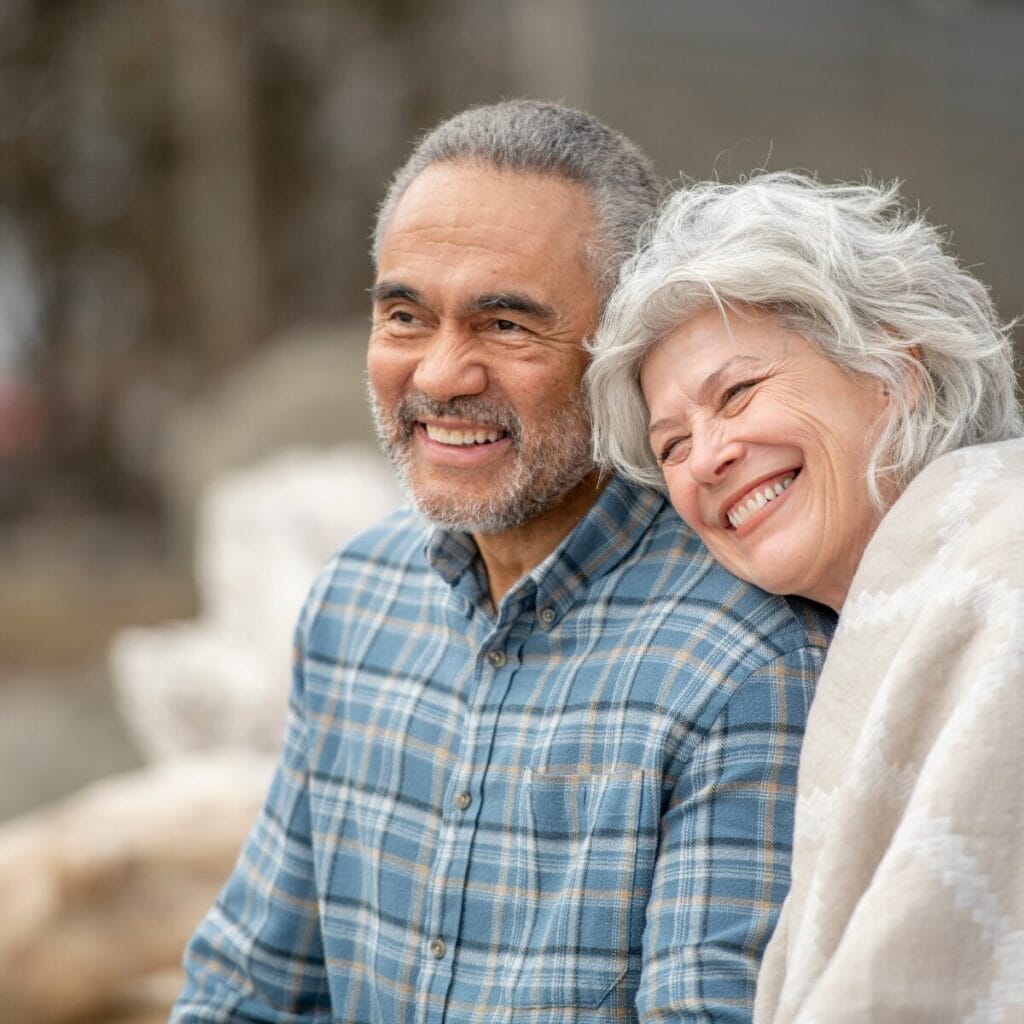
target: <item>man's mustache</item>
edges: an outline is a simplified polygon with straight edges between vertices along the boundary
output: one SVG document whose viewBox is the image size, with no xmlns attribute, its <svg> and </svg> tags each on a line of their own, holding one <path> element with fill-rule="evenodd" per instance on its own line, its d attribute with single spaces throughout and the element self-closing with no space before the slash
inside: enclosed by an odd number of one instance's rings
<svg viewBox="0 0 1024 1024">
<path fill-rule="evenodd" d="M 522 435 L 522 422 L 517 413 L 510 407 L 472 396 L 458 397 L 446 402 L 440 402 L 421 393 L 414 393 L 403 397 L 395 409 L 396 420 L 403 425 L 408 433 L 418 421 L 427 418 L 444 418 L 461 419 L 492 426 L 508 434 L 513 443 L 517 443 Z"/>
</svg>

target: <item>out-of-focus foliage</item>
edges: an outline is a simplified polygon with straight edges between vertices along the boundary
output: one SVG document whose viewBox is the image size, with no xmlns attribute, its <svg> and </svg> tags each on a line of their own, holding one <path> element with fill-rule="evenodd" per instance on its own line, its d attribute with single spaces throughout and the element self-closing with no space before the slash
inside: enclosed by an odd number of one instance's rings
<svg viewBox="0 0 1024 1024">
<path fill-rule="evenodd" d="M 760 165 L 807 167 L 830 177 L 901 177 L 934 218 L 951 226 L 964 259 L 981 267 L 1006 314 L 1024 305 L 1018 271 L 1024 252 L 1014 170 L 1023 161 L 1024 19 L 1009 0 L 777 0 L 706 0 L 681 5 L 670 0 L 428 0 L 0 0 L 0 520 L 59 504 L 155 511 L 161 434 L 183 398 L 206 390 L 280 331 L 362 314 L 369 275 L 366 248 L 375 205 L 414 137 L 440 117 L 464 106 L 516 93 L 558 99 L 589 108 L 648 147 L 664 175 L 735 176 Z"/>
<path fill-rule="evenodd" d="M 161 432 L 181 400 L 215 384 L 264 340 L 289 324 L 333 321 L 363 309 L 368 278 L 366 239 L 383 183 L 418 129 L 463 97 L 483 99 L 501 91 L 500 69 L 483 51 L 453 61 L 462 3 L 236 0 L 1 0 L 0 5 L 0 465 L 0 514 L 24 513 L 54 502 L 82 501 L 103 507 L 143 507 L 150 501 Z"/>
<path fill-rule="evenodd" d="M 363 335 L 347 326 L 367 312 L 368 240 L 376 204 L 415 137 L 441 117 L 471 104 L 516 94 L 557 99 L 591 110 L 647 148 L 663 175 L 733 178 L 759 166 L 810 168 L 826 178 L 903 178 L 905 193 L 953 231 L 958 254 L 990 284 L 1005 316 L 1024 310 L 1024 215 L 1016 177 L 1024 158 L 1024 16 L 1011 0 L 704 0 L 323 0 L 0 0 L 0 563 L 0 651 L 14 638 L 39 636 L 50 653 L 88 619 L 68 612 L 64 632 L 49 626 L 51 577 L 23 580 L 87 514 L 102 520 L 81 545 L 105 563 L 132 547 L 125 523 L 147 531 L 137 545 L 150 551 L 188 533 L 184 480 L 199 479 L 232 444 L 231 410 L 217 404 L 235 378 L 274 361 L 297 335 Z M 293 409 L 308 374 L 296 371 L 265 395 L 266 424 L 279 423 L 278 403 Z M 303 429 L 265 438 L 264 455 L 280 440 L 322 442 L 329 425 L 312 402 Z M 363 372 L 362 343 L 338 340 L 347 376 L 357 384 Z M 185 436 L 199 406 L 206 433 L 191 466 Z M 366 417 L 350 383 L 339 384 L 338 405 Z"/>
</svg>

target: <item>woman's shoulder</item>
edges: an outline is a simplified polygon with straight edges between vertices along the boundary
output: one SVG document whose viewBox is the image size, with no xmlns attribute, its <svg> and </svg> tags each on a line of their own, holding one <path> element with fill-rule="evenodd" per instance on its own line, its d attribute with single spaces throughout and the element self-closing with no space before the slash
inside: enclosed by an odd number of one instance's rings
<svg viewBox="0 0 1024 1024">
<path fill-rule="evenodd" d="M 1024 493 L 1024 438 L 963 448 L 947 453 L 927 466 L 913 481 L 883 521 L 887 533 L 894 533 L 898 543 L 909 528 L 919 532 L 927 530 L 936 558 L 962 561 L 966 557 L 991 548 L 1009 554 L 1011 536 L 1020 536 L 1024 521 L 1020 515 L 1020 506 Z"/>
<path fill-rule="evenodd" d="M 886 518 L 893 518 L 893 514 L 902 512 L 904 506 L 927 503 L 939 510 L 953 487 L 958 489 L 960 502 L 971 499 L 978 501 L 984 499 L 989 503 L 1015 497 L 1019 503 L 1024 472 L 1024 438 L 956 449 L 946 453 L 933 461 L 912 481 Z"/>
<path fill-rule="evenodd" d="M 913 481 L 885 517 L 868 546 L 843 609 L 843 619 L 871 619 L 884 610 L 891 614 L 895 606 L 933 603 L 944 590 L 954 586 L 958 591 L 971 581 L 977 590 L 994 581 L 1024 586 L 1024 519 L 1019 512 L 1024 489 L 1024 438 L 960 449 L 947 453 L 927 466 Z"/>
</svg>

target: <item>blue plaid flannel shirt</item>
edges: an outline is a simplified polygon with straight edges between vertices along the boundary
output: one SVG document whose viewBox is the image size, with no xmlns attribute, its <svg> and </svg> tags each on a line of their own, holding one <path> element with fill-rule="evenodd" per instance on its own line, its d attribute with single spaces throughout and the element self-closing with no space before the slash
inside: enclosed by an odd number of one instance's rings
<svg viewBox="0 0 1024 1024">
<path fill-rule="evenodd" d="M 178 1022 L 446 1024 L 749 1020 L 758 964 L 787 888 L 796 771 L 803 727 L 834 620 L 813 605 L 771 597 L 735 579 L 716 564 L 660 496 L 615 478 L 559 549 L 514 587 L 493 614 L 472 540 L 427 527 L 405 511 L 357 539 L 320 574 L 301 617 L 284 751 L 266 805 L 220 898 L 195 935 L 186 954 L 187 983 L 171 1020 Z"/>
</svg>

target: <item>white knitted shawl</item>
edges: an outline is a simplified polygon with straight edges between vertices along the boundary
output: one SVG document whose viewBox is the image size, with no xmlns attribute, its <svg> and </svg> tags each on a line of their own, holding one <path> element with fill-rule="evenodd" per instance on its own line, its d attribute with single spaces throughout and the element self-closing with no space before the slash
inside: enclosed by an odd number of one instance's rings
<svg viewBox="0 0 1024 1024">
<path fill-rule="evenodd" d="M 815 695 L 800 766 L 792 887 L 758 979 L 756 1024 L 901 1024 L 905 1022 L 999 1024 L 1024 1021 L 1024 440 L 960 450 L 939 459 L 915 479 L 878 528 L 858 569 Z"/>
</svg>

